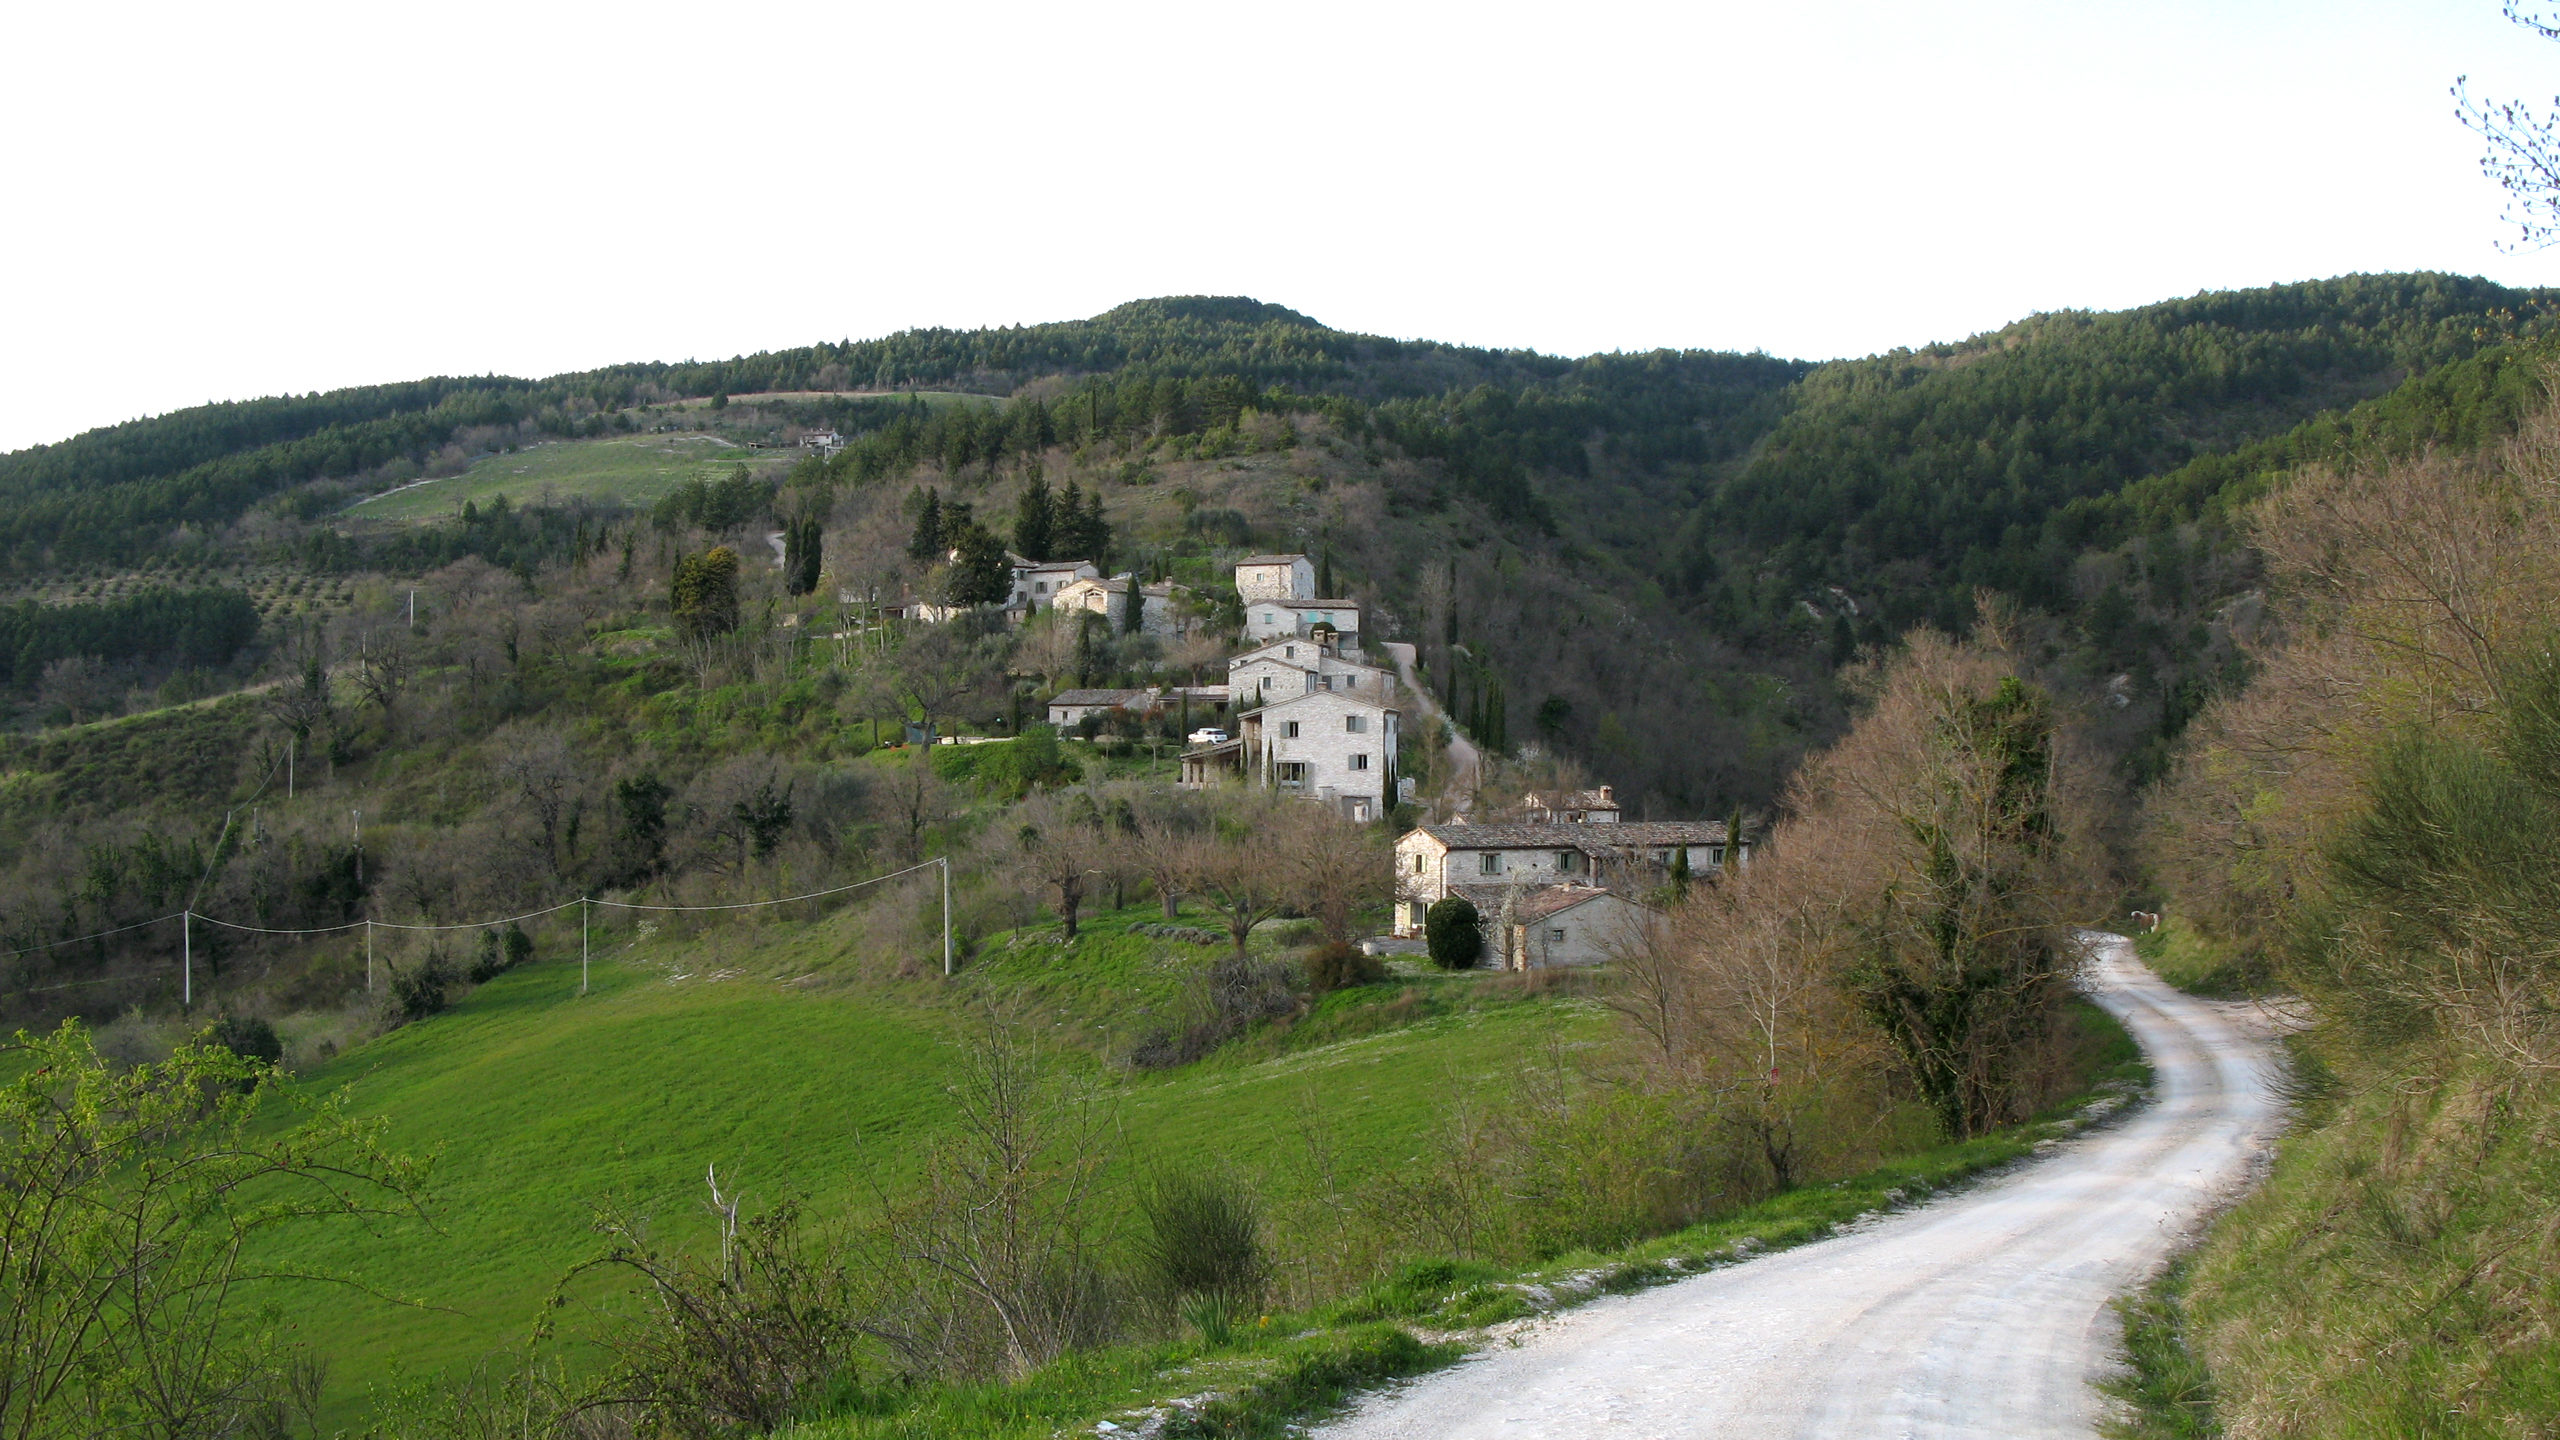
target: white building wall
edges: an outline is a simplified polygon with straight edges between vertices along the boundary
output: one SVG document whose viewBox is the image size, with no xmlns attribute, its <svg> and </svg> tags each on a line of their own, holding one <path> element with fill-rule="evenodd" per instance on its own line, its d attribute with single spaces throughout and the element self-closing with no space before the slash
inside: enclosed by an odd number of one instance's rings
<svg viewBox="0 0 2560 1440">
<path fill-rule="evenodd" d="M 1275 563 L 1237 566 L 1235 572 L 1236 588 L 1240 597 L 1248 601 L 1258 598 L 1303 599 L 1314 595 L 1315 567 L 1308 557 L 1299 554 Z"/>
<path fill-rule="evenodd" d="M 1534 969 L 1555 966 L 1588 966 L 1610 962 L 1640 937 L 1642 927 L 1659 921 L 1653 912 L 1613 894 L 1605 894 L 1552 915 L 1520 923 L 1505 962 L 1508 968 Z"/>
<path fill-rule="evenodd" d="M 1365 802 L 1368 819 L 1382 818 L 1391 803 L 1398 715 L 1384 707 L 1347 696 L 1318 692 L 1267 709 L 1262 719 L 1264 751 L 1260 766 L 1265 783 L 1305 797 Z M 1347 722 L 1357 719 L 1362 727 L 1354 731 Z"/>
</svg>

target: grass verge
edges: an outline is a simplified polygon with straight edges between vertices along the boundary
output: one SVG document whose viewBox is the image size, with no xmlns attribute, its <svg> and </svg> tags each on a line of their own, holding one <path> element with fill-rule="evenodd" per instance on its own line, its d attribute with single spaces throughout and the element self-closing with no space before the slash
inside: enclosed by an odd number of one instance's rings
<svg viewBox="0 0 2560 1440">
<path fill-rule="evenodd" d="M 2217 1418 L 2211 1370 L 2189 1347 L 2187 1300 L 2193 1257 L 2184 1255 L 2145 1288 L 2119 1301 L 2128 1364 L 2126 1372 L 2104 1383 L 2101 1389 L 2122 1403 L 2124 1411 L 2108 1420 L 2102 1432 L 2112 1440 L 2204 1440 L 2224 1434 Z"/>
<path fill-rule="evenodd" d="M 1857 1220 L 1916 1205 L 2013 1164 L 2051 1143 L 2117 1114 L 2148 1087 L 2150 1072 L 2120 1027 L 2110 1027 L 2121 1041 L 2084 1095 L 2027 1125 L 1917 1153 L 1848 1179 L 1796 1189 L 1696 1226 L 1610 1252 L 1575 1252 L 1526 1269 L 1442 1259 L 1409 1264 L 1338 1303 L 1306 1312 L 1263 1317 L 1220 1347 L 1196 1341 L 1111 1347 L 1068 1357 L 1016 1384 L 943 1388 L 873 1399 L 787 1432 L 787 1440 L 1042 1440 L 1069 1430 L 1114 1433 L 1104 1426 L 1156 1436 L 1277 1437 L 1379 1384 L 1427 1372 L 1463 1358 L 1506 1324 L 1574 1307 L 1598 1296 L 1640 1290 L 1827 1237 Z"/>
<path fill-rule="evenodd" d="M 2171 919 L 2135 939 L 2136 954 L 2162 979 L 2185 992 L 2209 998 L 2244 998 L 2268 993 L 2274 981 L 2263 961 L 2233 952 L 2177 920 Z"/>
</svg>

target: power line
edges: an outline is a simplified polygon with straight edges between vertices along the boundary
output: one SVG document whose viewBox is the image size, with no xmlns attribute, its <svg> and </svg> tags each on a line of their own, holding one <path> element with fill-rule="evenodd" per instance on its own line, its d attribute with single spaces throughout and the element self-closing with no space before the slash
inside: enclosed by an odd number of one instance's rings
<svg viewBox="0 0 2560 1440">
<path fill-rule="evenodd" d="M 192 910 L 191 904 L 178 912 L 87 934 L 0 953 L 0 958 L 12 958 L 77 945 L 178 920 L 185 928 L 186 1003 L 191 1005 L 191 924 L 197 920 L 238 933 L 285 937 L 305 937 L 348 933 L 362 928 L 367 933 L 369 970 L 371 932 L 377 928 L 423 933 L 480 930 L 540 918 L 574 907 L 581 907 L 582 993 L 585 989 L 586 945 L 586 915 L 595 906 L 656 913 L 701 913 L 734 911 L 798 903 L 856 891 L 940 866 L 943 883 L 944 974 L 952 973 L 948 857 L 940 857 L 858 882 L 791 896 L 763 900 L 700 905 L 666 905 L 579 898 L 511 916 L 445 924 L 408 924 L 365 919 L 318 927 L 270 927 L 242 924 Z M 134 977 L 106 977 L 7 993 L 26 995 L 129 979 Z"/>
</svg>

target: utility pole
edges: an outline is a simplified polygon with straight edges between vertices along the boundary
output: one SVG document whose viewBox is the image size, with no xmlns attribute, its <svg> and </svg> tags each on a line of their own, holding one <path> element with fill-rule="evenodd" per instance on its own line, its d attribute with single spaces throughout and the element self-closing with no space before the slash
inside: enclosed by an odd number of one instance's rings
<svg viewBox="0 0 2560 1440">
<path fill-rule="evenodd" d="M 589 959 L 590 951 L 589 926 L 591 911 L 591 900 L 581 897 L 581 996 L 587 994 L 589 989 Z"/>
<path fill-rule="evenodd" d="M 943 972 L 948 979 L 953 973 L 953 957 L 950 914 L 950 861 L 946 856 L 940 858 L 942 878 L 943 926 Z"/>
<path fill-rule="evenodd" d="M 296 744 L 298 739 L 297 735 L 289 734 L 287 763 L 288 775 L 288 800 L 292 799 L 294 794 L 294 761 Z"/>
<path fill-rule="evenodd" d="M 192 971 L 191 910 L 183 912 L 182 921 L 182 1008 L 192 1009 Z"/>
<path fill-rule="evenodd" d="M 416 625 L 415 613 L 416 609 L 416 591 L 413 587 L 408 594 L 408 611 L 407 620 L 408 626 L 414 633 Z"/>
<path fill-rule="evenodd" d="M 374 927 L 373 922 L 368 918 L 365 923 L 367 990 L 369 994 L 374 990 L 375 981 L 373 939 Z"/>
</svg>

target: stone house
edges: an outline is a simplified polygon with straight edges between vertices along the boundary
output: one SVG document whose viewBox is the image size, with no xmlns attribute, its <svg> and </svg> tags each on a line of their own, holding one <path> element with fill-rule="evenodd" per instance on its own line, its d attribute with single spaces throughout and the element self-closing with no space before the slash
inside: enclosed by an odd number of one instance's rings
<svg viewBox="0 0 2560 1440">
<path fill-rule="evenodd" d="M 1141 585 L 1131 573 L 1106 579 L 1096 576 L 1080 577 L 1060 585 L 1050 596 L 1050 608 L 1065 611 L 1079 610 L 1104 616 L 1115 635 L 1125 630 L 1131 594 L 1139 596 L 1141 633 L 1172 639 L 1188 632 L 1191 623 L 1179 601 L 1176 587 L 1168 583 Z"/>
<path fill-rule="evenodd" d="M 1249 556 L 1235 566 L 1235 587 L 1240 598 L 1249 602 L 1258 598 L 1290 600 L 1309 598 L 1314 595 L 1316 567 L 1306 554 L 1269 554 Z"/>
<path fill-rule="evenodd" d="M 1317 690 L 1267 704 L 1238 716 L 1239 733 L 1224 744 L 1200 747 L 1183 754 L 1182 786 L 1199 788 L 1233 778 L 1334 806 L 1346 818 L 1361 823 L 1382 818 L 1392 804 L 1401 715 L 1394 707 L 1343 692 Z"/>
<path fill-rule="evenodd" d="M 1047 702 L 1046 722 L 1063 729 L 1080 724 L 1087 716 L 1123 711 L 1138 714 L 1150 714 L 1158 707 L 1161 696 L 1153 689 L 1095 689 L 1062 690 Z"/>
<path fill-rule="evenodd" d="M 1101 572 L 1094 562 L 1083 560 L 1037 562 L 1008 553 L 1012 574 L 1012 592 L 1005 608 L 1026 613 L 1049 607 L 1061 589 L 1079 580 L 1099 578 Z"/>
<path fill-rule="evenodd" d="M 1620 821 L 1623 812 L 1615 800 L 1613 786 L 1603 784 L 1590 790 L 1534 792 L 1525 795 L 1519 807 L 1519 819 L 1531 823 L 1611 824 Z"/>
<path fill-rule="evenodd" d="M 1506 903 L 1480 917 L 1493 938 L 1489 948 L 1495 968 L 1524 971 L 1554 967 L 1599 965 L 1614 960 L 1645 938 L 1645 931 L 1666 922 L 1660 911 L 1605 888 L 1576 883 L 1514 889 Z"/>
<path fill-rule="evenodd" d="M 1313 598 L 1298 599 L 1258 598 L 1246 602 L 1244 636 L 1248 643 L 1265 643 L 1277 639 L 1309 639 L 1328 632 L 1335 636 L 1334 645 L 1345 656 L 1356 658 L 1361 654 L 1361 609 L 1356 600 Z"/>
<path fill-rule="evenodd" d="M 1666 882 L 1684 852 L 1692 875 L 1707 880 L 1723 865 L 1728 845 L 1724 821 L 1591 824 L 1443 824 L 1418 827 L 1399 839 L 1395 848 L 1397 934 L 1418 935 L 1428 906 L 1452 892 L 1464 893 L 1489 915 L 1480 890 L 1499 896 L 1499 887 L 1575 883 L 1622 890 L 1648 891 Z M 1735 855 L 1736 864 L 1748 864 L 1750 846 L 1746 838 Z"/>
<path fill-rule="evenodd" d="M 1229 692 L 1251 703 L 1267 703 L 1314 691 L 1335 691 L 1383 701 L 1393 701 L 1399 690 L 1394 672 L 1345 658 L 1335 649 L 1312 639 L 1291 638 L 1269 642 L 1229 661 Z"/>
</svg>

